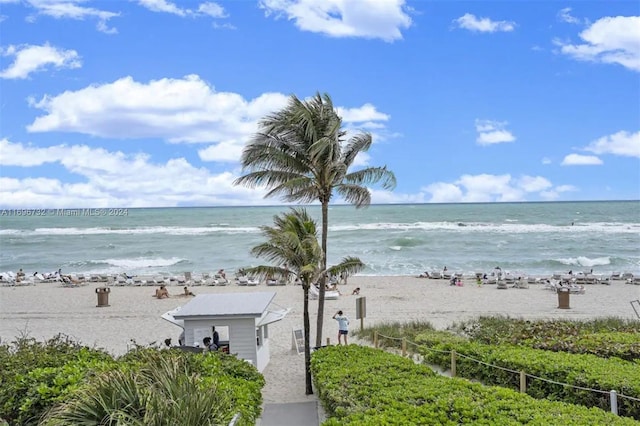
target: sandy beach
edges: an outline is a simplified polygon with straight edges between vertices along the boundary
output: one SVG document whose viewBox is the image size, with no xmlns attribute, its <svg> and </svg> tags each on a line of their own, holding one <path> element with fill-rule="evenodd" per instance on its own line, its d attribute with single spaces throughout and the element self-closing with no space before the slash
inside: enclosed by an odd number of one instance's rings
<svg viewBox="0 0 640 426">
<path fill-rule="evenodd" d="M 558 296 L 541 285 L 531 285 L 529 289 L 498 290 L 494 284 L 478 287 L 468 279 L 462 287 L 450 286 L 446 280 L 435 280 L 404 276 L 357 276 L 349 279 L 349 283 L 339 287 L 343 295 L 337 300 L 327 300 L 323 336 L 335 344 L 337 335 L 337 323 L 330 317 L 341 308 L 351 319 L 351 330 L 360 328 L 360 321 L 355 318 L 357 297 L 366 297 L 365 327 L 388 321 L 429 321 L 437 328 L 442 329 L 455 322 L 483 315 L 503 315 L 533 319 L 559 318 L 584 319 L 606 316 L 637 319 L 629 301 L 640 298 L 640 286 L 614 281 L 609 285 L 588 285 L 585 294 L 571 294 L 570 309 L 558 309 Z M 84 344 L 103 348 L 116 355 L 124 353 L 134 342 L 143 345 L 154 343 L 160 345 L 167 337 L 176 342 L 181 329 L 161 318 L 162 313 L 186 303 L 190 298 L 178 296 L 183 287 L 169 287 L 171 298 L 159 300 L 153 297 L 155 287 L 111 287 L 108 307 L 97 307 L 96 288 L 104 285 L 95 283 L 75 288 L 62 287 L 56 283 L 17 287 L 0 287 L 0 337 L 4 343 L 23 333 L 40 340 L 62 333 L 70 336 Z M 306 402 L 314 397 L 304 395 L 303 356 L 292 351 L 292 328 L 302 328 L 302 289 L 298 286 L 267 287 L 263 285 L 252 287 L 238 286 L 233 283 L 225 287 L 190 287 L 195 294 L 270 291 L 277 292 L 274 304 L 292 309 L 285 319 L 270 326 L 271 361 L 264 372 L 266 383 L 263 393 L 265 403 Z M 317 301 L 311 300 L 312 345 L 315 339 Z M 355 287 L 361 287 L 360 296 L 350 295 Z"/>
</svg>

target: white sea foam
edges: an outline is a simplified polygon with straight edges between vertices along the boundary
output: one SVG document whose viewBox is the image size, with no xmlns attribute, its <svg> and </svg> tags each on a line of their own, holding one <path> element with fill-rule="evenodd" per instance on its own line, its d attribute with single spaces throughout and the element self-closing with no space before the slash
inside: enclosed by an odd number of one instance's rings
<svg viewBox="0 0 640 426">
<path fill-rule="evenodd" d="M 167 259 L 163 258 L 152 258 L 138 257 L 140 258 L 126 259 L 113 259 L 95 260 L 92 262 L 103 263 L 120 268 L 136 270 L 146 268 L 152 268 L 170 266 L 175 265 L 186 260 L 175 256 Z"/>
<path fill-rule="evenodd" d="M 131 235 L 137 234 L 146 235 L 155 234 L 178 235 L 201 235 L 221 233 L 227 234 L 250 233 L 255 233 L 259 232 L 259 227 L 226 227 L 222 226 L 212 227 L 172 227 L 158 226 L 156 227 L 150 227 L 130 228 L 116 229 L 96 227 L 92 228 L 76 228 L 72 227 L 66 228 L 38 228 L 34 230 L 18 230 L 12 229 L 0 230 L 0 235 L 18 235 L 22 236 L 49 235 L 58 235 L 60 236 L 69 235 L 73 236 L 78 235 Z"/>
<path fill-rule="evenodd" d="M 399 251 L 402 250 L 402 247 L 400 246 L 391 246 L 388 248 L 395 251 Z"/>
<path fill-rule="evenodd" d="M 576 224 L 574 226 L 564 225 L 505 223 L 501 224 L 477 222 L 431 222 L 397 223 L 382 222 L 378 223 L 370 223 L 343 225 L 334 225 L 329 227 L 330 231 L 339 232 L 367 230 L 372 231 L 380 230 L 391 231 L 450 231 L 464 233 L 478 232 L 487 233 L 521 234 L 540 233 L 564 233 L 568 234 L 577 233 L 589 233 L 593 232 L 610 233 L 635 234 L 640 233 L 640 224 L 618 223 L 598 223 Z"/>
<path fill-rule="evenodd" d="M 569 265 L 573 265 L 589 267 L 607 265 L 609 265 L 611 262 L 609 257 L 589 258 L 584 256 L 580 256 L 576 258 L 568 258 L 554 259 L 562 264 Z"/>
</svg>

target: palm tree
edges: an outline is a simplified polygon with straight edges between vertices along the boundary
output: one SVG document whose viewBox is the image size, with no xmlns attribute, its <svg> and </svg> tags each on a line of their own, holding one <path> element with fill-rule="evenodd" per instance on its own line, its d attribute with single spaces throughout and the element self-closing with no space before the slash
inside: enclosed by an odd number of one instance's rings
<svg viewBox="0 0 640 426">
<path fill-rule="evenodd" d="M 321 265 L 324 258 L 322 250 L 318 242 L 316 223 L 304 209 L 292 209 L 289 213 L 274 216 L 274 226 L 264 226 L 260 228 L 267 240 L 252 249 L 252 253 L 257 257 L 262 257 L 276 265 L 287 265 L 285 266 L 258 266 L 246 269 L 248 273 L 263 277 L 270 276 L 279 276 L 289 279 L 295 277 L 299 279 L 302 285 L 304 298 L 303 309 L 304 344 L 305 364 L 305 394 L 313 394 L 311 378 L 310 361 L 310 348 L 309 335 L 310 329 L 308 303 L 310 285 L 328 273 L 338 274 L 342 272 L 355 273 L 363 269 L 365 265 L 356 257 L 345 257 L 341 263 L 327 269 Z"/>
<path fill-rule="evenodd" d="M 234 182 L 252 188 L 260 186 L 269 189 L 264 198 L 279 196 L 285 201 L 308 203 L 317 201 L 321 204 L 322 226 L 321 239 L 322 259 L 321 268 L 326 270 L 327 256 L 328 207 L 335 190 L 345 201 L 359 208 L 370 204 L 371 195 L 366 185 L 380 183 L 384 189 L 392 189 L 396 183 L 394 174 L 385 167 L 369 167 L 350 172 L 349 170 L 358 154 L 367 151 L 373 142 L 370 133 L 359 133 L 346 140 L 346 131 L 341 128 L 342 120 L 337 113 L 328 94 L 316 94 L 313 98 L 303 101 L 292 95 L 287 106 L 281 110 L 267 116 L 259 124 L 259 130 L 245 148 L 240 161 L 247 173 Z M 316 346 L 321 346 L 324 308 L 324 277 L 322 277 L 317 318 Z"/>
</svg>

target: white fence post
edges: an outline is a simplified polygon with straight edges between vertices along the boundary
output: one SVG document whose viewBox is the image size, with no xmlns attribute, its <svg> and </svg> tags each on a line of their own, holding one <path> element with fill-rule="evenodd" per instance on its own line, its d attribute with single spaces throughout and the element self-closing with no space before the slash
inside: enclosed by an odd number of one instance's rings
<svg viewBox="0 0 640 426">
<path fill-rule="evenodd" d="M 618 415 L 617 393 L 615 390 L 611 390 L 610 392 L 611 412 L 617 415 Z"/>
</svg>

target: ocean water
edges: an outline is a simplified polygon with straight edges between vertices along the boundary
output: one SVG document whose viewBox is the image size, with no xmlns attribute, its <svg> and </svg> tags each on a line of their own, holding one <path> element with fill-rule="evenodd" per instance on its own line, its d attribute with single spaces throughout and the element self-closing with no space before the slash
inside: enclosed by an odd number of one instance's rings
<svg viewBox="0 0 640 426">
<path fill-rule="evenodd" d="M 503 270 L 534 275 L 546 275 L 554 272 L 587 271 L 605 275 L 615 271 L 640 273 L 640 201 L 603 202 L 377 205 L 358 210 L 351 206 L 331 206 L 329 216 L 329 263 L 348 255 L 357 256 L 366 264 L 365 275 L 414 275 L 426 270 L 441 270 L 445 265 L 451 271 L 467 273 L 489 271 L 499 265 Z M 60 210 L 0 210 L 0 271 L 24 269 L 27 273 L 55 271 L 59 268 L 68 273 L 180 274 L 186 271 L 213 272 L 224 267 L 229 273 L 239 268 L 266 263 L 251 256 L 250 249 L 263 240 L 259 226 L 273 224 L 273 216 L 289 209 L 286 205 L 275 207 L 245 207 Z M 308 206 L 307 210 L 320 222 L 319 206 Z"/>
</svg>

